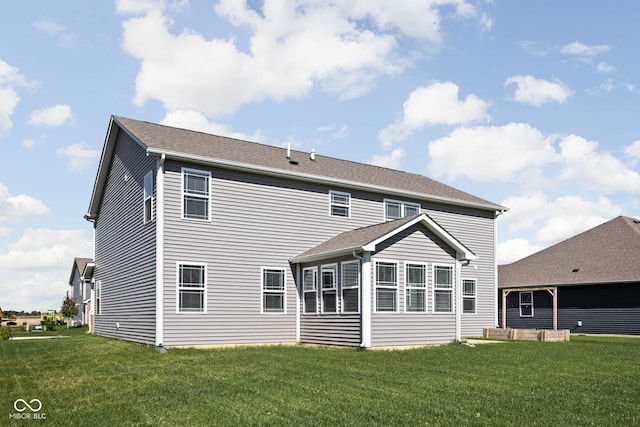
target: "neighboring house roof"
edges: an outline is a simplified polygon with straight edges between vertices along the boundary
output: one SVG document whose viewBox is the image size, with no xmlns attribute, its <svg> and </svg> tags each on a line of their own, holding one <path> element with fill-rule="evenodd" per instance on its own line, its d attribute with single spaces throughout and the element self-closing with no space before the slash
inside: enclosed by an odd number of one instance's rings
<svg viewBox="0 0 640 427">
<path fill-rule="evenodd" d="M 119 129 L 123 129 L 150 154 L 171 159 L 181 160 L 227 168 L 251 171 L 262 174 L 272 175 L 313 182 L 319 182 L 372 191 L 377 191 L 409 198 L 422 199 L 495 211 L 504 211 L 506 208 L 421 175 L 360 163 L 318 155 L 312 160 L 309 153 L 291 150 L 291 158 L 286 157 L 287 149 L 141 121 L 116 116 L 112 116 L 87 217 L 95 218 Z"/>
<path fill-rule="evenodd" d="M 420 224 L 424 226 L 440 238 L 455 251 L 459 260 L 472 260 L 477 257 L 472 252 L 440 226 L 425 213 L 375 225 L 360 228 L 344 232 L 320 244 L 293 258 L 290 262 L 297 263 L 310 262 L 353 253 L 367 251 L 372 252 L 376 250 L 376 246 L 410 227 L 416 224 Z"/>
<path fill-rule="evenodd" d="M 71 286 L 73 285 L 73 280 L 75 271 L 77 270 L 80 276 L 82 276 L 88 263 L 93 263 L 93 258 L 82 258 L 76 257 L 74 259 L 68 284 Z"/>
<path fill-rule="evenodd" d="M 640 224 L 640 220 L 628 217 L 621 216 L 513 263 L 498 266 L 498 288 L 558 285 L 595 284 L 603 283 L 640 282 Z"/>
</svg>

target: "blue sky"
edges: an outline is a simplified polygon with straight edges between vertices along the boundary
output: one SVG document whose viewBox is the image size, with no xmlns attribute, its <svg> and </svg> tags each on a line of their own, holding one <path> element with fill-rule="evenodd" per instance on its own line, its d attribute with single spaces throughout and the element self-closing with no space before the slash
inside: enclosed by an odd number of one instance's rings
<svg viewBox="0 0 640 427">
<path fill-rule="evenodd" d="M 640 3 L 632 0 L 605 2 L 592 0 L 541 2 L 438 0 L 354 0 L 345 5 L 324 1 L 182 1 L 127 0 L 92 2 L 71 0 L 52 2 L 21 1 L 4 4 L 0 22 L 0 307 L 29 310 L 60 308 L 74 256 L 92 256 L 92 226 L 84 220 L 109 119 L 111 114 L 238 137 L 278 146 L 290 144 L 297 149 L 424 174 L 511 209 L 499 218 L 498 255 L 500 264 L 515 260 L 620 215 L 638 216 L 640 186 L 640 130 L 637 125 L 640 101 L 640 66 L 637 48 Z"/>
</svg>

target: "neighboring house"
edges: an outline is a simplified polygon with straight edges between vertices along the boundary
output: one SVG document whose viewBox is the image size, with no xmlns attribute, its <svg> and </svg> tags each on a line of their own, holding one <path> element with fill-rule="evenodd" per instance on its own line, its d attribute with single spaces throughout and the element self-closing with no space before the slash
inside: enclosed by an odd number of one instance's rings
<svg viewBox="0 0 640 427">
<path fill-rule="evenodd" d="M 86 218 L 94 223 L 95 241 L 95 334 L 162 346 L 305 342 L 367 347 L 419 345 L 450 342 L 463 336 L 477 336 L 497 322 L 495 242 L 496 218 L 505 208 L 419 175 L 302 152 L 112 116 Z"/>
<path fill-rule="evenodd" d="M 69 296 L 74 299 L 78 308 L 78 313 L 71 321 L 83 325 L 88 324 L 90 318 L 91 302 L 91 280 L 94 264 L 92 258 L 75 258 L 73 262 L 72 268 L 68 284 L 71 288 Z"/>
<path fill-rule="evenodd" d="M 640 335 L 640 233 L 640 220 L 621 216 L 511 264 L 499 266 L 499 290 L 500 324 L 512 328 L 529 328 L 554 329 L 554 317 L 557 329 L 567 329 L 579 333 Z M 506 301 L 507 310 L 503 312 L 502 308 Z"/>
</svg>

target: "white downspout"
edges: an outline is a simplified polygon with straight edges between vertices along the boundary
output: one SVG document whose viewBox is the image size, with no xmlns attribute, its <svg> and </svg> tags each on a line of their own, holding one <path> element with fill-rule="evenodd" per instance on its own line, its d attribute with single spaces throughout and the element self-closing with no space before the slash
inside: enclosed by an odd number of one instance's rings
<svg viewBox="0 0 640 427">
<path fill-rule="evenodd" d="M 293 281 L 296 285 L 296 332 L 295 330 L 296 338 L 296 343 L 301 343 L 301 302 L 300 293 L 302 292 L 302 288 L 303 284 L 302 285 L 301 269 L 300 264 L 296 264 L 296 280 Z"/>
<path fill-rule="evenodd" d="M 371 293 L 372 289 L 371 282 L 372 271 L 371 268 L 371 252 L 365 250 L 364 255 L 361 259 L 363 260 L 361 268 L 362 274 L 361 284 L 362 288 L 361 307 L 362 336 L 361 347 L 364 348 L 370 348 L 372 345 L 372 314 Z"/>
<path fill-rule="evenodd" d="M 164 287 L 164 204 L 165 192 L 164 173 L 165 153 L 157 161 L 156 186 L 156 258 L 155 262 L 156 274 L 156 338 L 155 343 L 157 347 L 162 347 L 164 339 L 164 309 L 163 305 L 164 301 L 163 295 Z"/>
<path fill-rule="evenodd" d="M 455 342 L 462 342 L 461 335 L 461 323 L 462 301 L 462 290 L 461 267 L 461 261 L 456 258 L 456 266 L 455 273 L 456 277 L 455 282 L 455 309 Z"/>
</svg>

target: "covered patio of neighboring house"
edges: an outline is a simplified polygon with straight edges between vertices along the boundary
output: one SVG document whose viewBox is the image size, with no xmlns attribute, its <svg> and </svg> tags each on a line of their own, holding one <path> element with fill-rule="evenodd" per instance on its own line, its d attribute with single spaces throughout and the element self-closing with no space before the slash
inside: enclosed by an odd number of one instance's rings
<svg viewBox="0 0 640 427">
<path fill-rule="evenodd" d="M 616 218 L 511 264 L 498 266 L 499 326 L 503 328 L 566 329 L 574 333 L 640 335 L 640 265 L 637 261 L 640 257 L 640 219 L 620 216 Z"/>
</svg>

